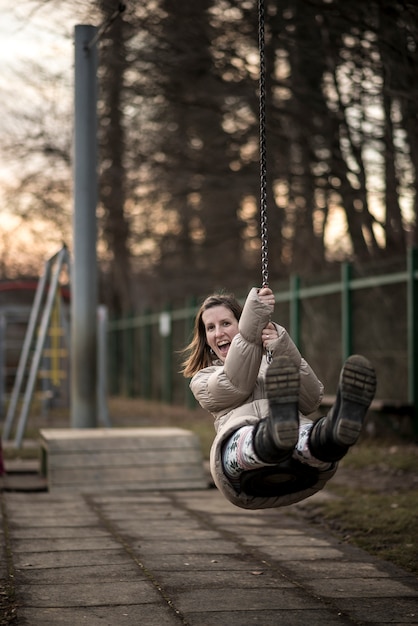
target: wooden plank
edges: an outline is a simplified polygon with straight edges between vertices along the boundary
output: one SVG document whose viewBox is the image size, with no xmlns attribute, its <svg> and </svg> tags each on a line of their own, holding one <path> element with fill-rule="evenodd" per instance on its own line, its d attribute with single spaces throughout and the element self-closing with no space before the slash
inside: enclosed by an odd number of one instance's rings
<svg viewBox="0 0 418 626">
<path fill-rule="evenodd" d="M 84 440 L 89 439 L 103 439 L 110 438 L 110 439 L 134 437 L 140 435 L 143 437 L 167 437 L 181 435 L 188 437 L 195 435 L 190 431 L 185 429 L 173 427 L 142 427 L 140 428 L 101 428 L 69 429 L 60 428 L 52 429 L 41 429 L 40 433 L 45 440 L 53 439 L 54 440 L 75 440 L 80 439 Z"/>
<path fill-rule="evenodd" d="M 92 429 L 71 430 L 63 429 L 40 429 L 40 444 L 50 453 L 62 451 L 82 451 L 106 450 L 113 451 L 118 449 L 123 450 L 139 450 L 149 449 L 160 450 L 176 448 L 193 448 L 199 445 L 199 439 L 195 434 L 183 429 L 156 429 L 152 428 L 132 429 Z"/>
<path fill-rule="evenodd" d="M 174 480 L 169 483 L 163 484 L 159 481 L 152 481 L 122 484 L 110 483 L 103 483 L 99 485 L 94 483 L 79 485 L 62 485 L 50 484 L 48 488 L 51 493 L 97 493 L 99 488 L 100 493 L 116 491 L 120 492 L 122 490 L 130 492 L 142 491 L 165 491 L 200 490 L 208 488 L 207 482 L 203 483 L 197 480 L 190 480 L 186 482 L 183 480 Z"/>
<path fill-rule="evenodd" d="M 64 483 L 71 484 L 78 484 L 81 486 L 86 483 L 94 483 L 98 484 L 109 483 L 117 483 L 121 485 L 128 483 L 137 483 L 142 482 L 157 481 L 161 483 L 169 483 L 174 480 L 177 481 L 188 482 L 192 478 L 194 482 L 198 477 L 203 478 L 204 474 L 202 465 L 194 464 L 189 466 L 183 466 L 169 465 L 163 466 L 157 465 L 139 468 L 138 467 L 124 468 L 116 467 L 106 468 L 53 468 L 48 472 L 48 476 L 54 484 Z"/>
<path fill-rule="evenodd" d="M 143 428 L 113 429 L 100 428 L 96 429 L 44 429 L 40 431 L 43 468 L 46 473 L 49 491 L 66 490 L 85 492 L 127 489 L 131 490 L 202 489 L 207 488 L 208 482 L 204 469 L 199 439 L 194 433 L 183 429 L 173 428 Z"/>
<path fill-rule="evenodd" d="M 186 465 L 201 461 L 201 454 L 199 449 L 196 448 L 165 450 L 163 453 L 152 450 L 145 450 L 140 453 L 128 451 L 122 453 L 119 451 L 95 451 L 87 454 L 83 451 L 52 453 L 48 451 L 48 462 L 50 468 L 57 466 L 62 467 L 112 467 L 117 466 L 121 467 L 128 466 L 133 466 L 138 467 L 150 465 L 157 459 L 160 464 L 184 464 Z"/>
</svg>

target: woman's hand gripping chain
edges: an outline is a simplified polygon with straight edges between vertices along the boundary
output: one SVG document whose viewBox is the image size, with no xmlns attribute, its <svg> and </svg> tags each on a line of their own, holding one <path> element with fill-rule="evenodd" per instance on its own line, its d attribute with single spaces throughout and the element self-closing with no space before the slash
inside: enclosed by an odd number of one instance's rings
<svg viewBox="0 0 418 626">
<path fill-rule="evenodd" d="M 269 322 L 263 330 L 262 333 L 262 343 L 264 348 L 268 353 L 272 342 L 273 342 L 278 338 L 278 334 L 276 328 L 272 322 Z M 274 294 L 271 289 L 267 287 L 264 287 L 259 290 L 258 295 L 260 301 L 267 305 L 269 305 L 271 309 L 272 314 L 274 310 L 275 300 Z"/>
</svg>

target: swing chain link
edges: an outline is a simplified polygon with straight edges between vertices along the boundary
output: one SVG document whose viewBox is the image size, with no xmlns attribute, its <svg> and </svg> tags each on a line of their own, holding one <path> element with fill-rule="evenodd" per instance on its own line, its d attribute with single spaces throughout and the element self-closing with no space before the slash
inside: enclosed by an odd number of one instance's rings
<svg viewBox="0 0 418 626">
<path fill-rule="evenodd" d="M 266 124 L 265 103 L 266 99 L 265 76 L 266 72 L 265 65 L 265 21 L 264 0 L 259 0 L 258 10 L 259 26 L 258 32 L 259 40 L 259 55 L 260 59 L 259 80 L 259 139 L 260 161 L 260 225 L 261 247 L 261 264 L 262 286 L 268 286 L 268 244 L 267 221 L 267 176 L 266 153 Z"/>
<path fill-rule="evenodd" d="M 261 247 L 261 263 L 262 287 L 268 286 L 268 242 L 267 219 L 267 175 L 266 152 L 266 123 L 265 104 L 266 100 L 265 77 L 266 72 L 265 67 L 265 44 L 264 29 L 265 25 L 264 4 L 264 0 L 259 0 L 259 7 L 258 11 L 259 23 L 259 56 L 260 60 L 259 79 L 259 121 L 260 167 L 260 225 Z M 271 364 L 273 358 L 273 354 L 271 350 L 267 348 L 266 353 L 267 364 Z"/>
</svg>

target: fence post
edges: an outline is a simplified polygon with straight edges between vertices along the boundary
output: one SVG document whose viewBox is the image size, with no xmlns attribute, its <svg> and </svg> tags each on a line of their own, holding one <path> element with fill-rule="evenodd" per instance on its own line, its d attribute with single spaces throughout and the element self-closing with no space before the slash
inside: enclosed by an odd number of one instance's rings
<svg viewBox="0 0 418 626">
<path fill-rule="evenodd" d="M 151 321 L 147 319 L 149 311 L 145 311 L 144 316 L 145 318 L 144 323 L 141 327 L 140 346 L 140 393 L 143 398 L 148 400 L 151 399 L 152 392 L 151 385 L 151 377 L 153 369 L 152 356 L 152 330 Z"/>
<path fill-rule="evenodd" d="M 297 275 L 292 275 L 290 282 L 291 297 L 290 306 L 290 334 L 295 345 L 300 349 L 300 293 L 299 295 L 300 287 L 300 277 Z"/>
<path fill-rule="evenodd" d="M 418 248 L 412 247 L 408 249 L 408 272 L 407 295 L 408 337 L 408 401 L 413 407 L 413 430 L 416 437 L 418 437 L 418 338 L 418 322 L 417 318 L 418 312 L 418 282 L 414 276 L 418 270 Z"/>
<path fill-rule="evenodd" d="M 197 300 L 196 296 L 192 296 L 189 301 L 186 305 L 190 311 L 190 315 L 185 318 L 185 340 L 186 346 L 191 341 L 194 325 L 195 315 L 194 311 L 197 306 Z M 186 404 L 187 408 L 193 409 L 197 406 L 197 402 L 192 392 L 191 392 L 188 379 L 185 379 L 185 386 Z"/>
<path fill-rule="evenodd" d="M 115 328 L 108 328 L 107 336 L 108 352 L 108 387 L 110 395 L 115 396 L 119 394 L 118 369 L 118 343 L 117 336 L 118 330 Z"/>
<path fill-rule="evenodd" d="M 123 365 L 122 369 L 123 373 L 123 392 L 126 397 L 134 397 L 134 360 L 135 338 L 135 332 L 133 326 L 129 323 L 133 316 L 129 313 L 124 319 L 127 323 L 123 331 Z"/>
<path fill-rule="evenodd" d="M 97 344 L 98 352 L 97 387 L 97 395 L 98 417 L 102 426 L 111 427 L 107 402 L 108 390 L 107 376 L 108 364 L 107 342 L 106 340 L 108 332 L 108 311 L 106 306 L 100 305 L 97 310 L 98 330 L 98 340 Z"/>
<path fill-rule="evenodd" d="M 343 263 L 341 267 L 341 279 L 342 283 L 341 296 L 341 316 L 342 314 L 341 322 L 342 326 L 341 330 L 342 334 L 342 357 L 343 363 L 352 352 L 352 316 L 351 295 L 350 284 L 352 267 L 349 263 Z"/>
<path fill-rule="evenodd" d="M 172 399 L 172 378 L 171 374 L 172 366 L 172 325 L 171 312 L 168 309 L 160 314 L 159 323 L 159 328 L 160 336 L 162 339 L 162 400 L 166 403 L 170 403 Z"/>
</svg>

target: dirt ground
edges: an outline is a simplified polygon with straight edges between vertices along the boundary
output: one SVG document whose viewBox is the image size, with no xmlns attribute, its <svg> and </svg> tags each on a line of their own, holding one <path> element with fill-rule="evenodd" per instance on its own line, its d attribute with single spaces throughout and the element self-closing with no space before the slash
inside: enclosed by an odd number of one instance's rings
<svg viewBox="0 0 418 626">
<path fill-rule="evenodd" d="M 342 466 L 338 470 L 332 480 L 335 485 L 351 486 L 360 489 L 367 488 L 367 490 L 377 493 L 388 494 L 395 494 L 399 492 L 406 491 L 414 488 L 418 489 L 418 454 L 417 455 L 417 473 L 409 472 L 389 467 L 373 466 L 359 469 Z M 417 446 L 411 447 L 414 453 L 418 453 Z"/>
</svg>

